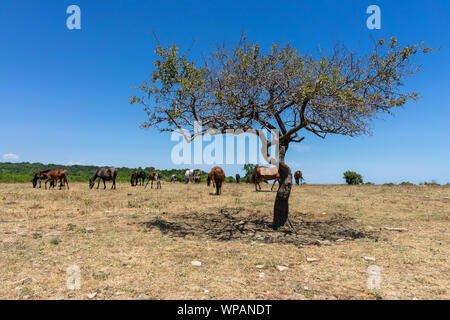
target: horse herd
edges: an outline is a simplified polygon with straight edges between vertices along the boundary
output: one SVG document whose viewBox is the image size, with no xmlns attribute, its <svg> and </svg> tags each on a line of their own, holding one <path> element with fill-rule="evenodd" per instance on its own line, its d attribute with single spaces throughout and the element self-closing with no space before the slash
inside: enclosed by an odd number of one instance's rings
<svg viewBox="0 0 450 320">
<path fill-rule="evenodd" d="M 47 189 L 47 183 L 50 183 L 49 189 L 55 188 L 59 180 L 59 184 L 60 189 L 66 186 L 69 190 L 69 185 L 67 179 L 67 169 L 59 169 L 55 170 L 49 170 L 41 171 L 35 174 L 32 181 L 33 188 L 36 188 L 38 182 L 41 189 L 41 181 L 45 179 L 45 189 Z M 255 191 L 261 191 L 260 181 L 264 180 L 274 180 L 271 190 L 272 191 L 276 182 L 280 183 L 280 176 L 277 168 L 259 166 L 255 167 L 250 181 L 255 184 Z M 104 189 L 106 189 L 106 181 L 112 181 L 111 189 L 116 189 L 116 178 L 118 173 L 118 169 L 112 167 L 110 168 L 98 168 L 89 180 L 89 188 L 92 189 L 95 184 L 95 180 L 98 180 L 97 189 L 100 187 L 100 181 L 103 181 Z M 156 188 L 161 190 L 161 177 L 159 172 L 152 172 L 147 175 L 145 171 L 132 172 L 130 181 L 132 187 L 140 185 L 146 188 L 151 181 L 151 188 L 153 188 L 153 182 L 156 182 Z M 207 178 L 207 186 L 212 185 L 216 190 L 216 195 L 221 194 L 222 185 L 225 180 L 225 173 L 221 167 L 215 166 L 211 170 Z M 200 182 L 200 169 L 192 169 L 185 172 L 185 183 Z M 303 180 L 302 172 L 298 170 L 294 173 L 294 177 L 296 184 L 303 184 Z M 177 180 L 175 175 L 171 175 L 170 182 L 173 182 Z M 240 183 L 240 175 L 236 173 L 236 182 Z M 147 178 L 147 184 L 144 183 Z"/>
</svg>

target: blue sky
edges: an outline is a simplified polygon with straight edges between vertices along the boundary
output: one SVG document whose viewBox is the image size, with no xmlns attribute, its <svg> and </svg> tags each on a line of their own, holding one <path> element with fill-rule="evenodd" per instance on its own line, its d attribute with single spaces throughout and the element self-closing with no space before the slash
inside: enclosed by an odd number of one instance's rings
<svg viewBox="0 0 450 320">
<path fill-rule="evenodd" d="M 250 39 L 268 47 L 274 41 L 289 41 L 300 50 L 314 52 L 318 47 L 329 48 L 336 41 L 342 41 L 349 47 L 365 52 L 373 38 L 396 36 L 401 43 L 414 43 L 424 40 L 431 46 L 442 50 L 417 59 L 423 70 L 406 82 L 406 89 L 419 92 L 422 98 L 417 103 L 409 103 L 392 117 L 388 116 L 374 123 L 373 135 L 354 138 L 331 136 L 324 140 L 308 135 L 301 145 L 290 147 L 287 158 L 293 170 L 301 169 L 308 183 L 343 183 L 342 173 L 349 169 L 361 173 L 365 180 L 377 183 L 409 181 L 417 183 L 434 179 L 440 183 L 450 183 L 450 50 L 450 1 L 435 1 L 230 1 L 62 1 L 15 1 L 2 2 L 0 9 L 0 156 L 0 161 L 22 161 L 65 164 L 76 163 L 117 166 L 170 168 L 176 166 L 171 163 L 170 153 L 175 143 L 170 141 L 170 136 L 152 129 L 146 130 L 137 127 L 146 117 L 139 105 L 129 105 L 129 97 L 137 93 L 132 87 L 139 84 L 150 75 L 155 57 L 153 35 L 154 30 L 163 44 L 175 43 L 187 50 L 195 40 L 190 56 L 196 58 L 209 51 L 211 44 L 221 41 L 235 42 L 244 30 Z M 71 3 L 81 7 L 81 30 L 68 30 L 66 26 L 66 9 Z M 381 9 L 381 30 L 369 30 L 366 26 L 366 7 L 376 3 Z M 228 176 L 237 173 L 242 166 L 223 166 Z"/>
</svg>

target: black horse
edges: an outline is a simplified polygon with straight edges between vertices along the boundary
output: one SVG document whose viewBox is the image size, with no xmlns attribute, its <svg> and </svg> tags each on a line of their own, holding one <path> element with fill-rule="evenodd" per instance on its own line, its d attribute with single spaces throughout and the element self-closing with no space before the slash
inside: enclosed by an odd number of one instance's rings
<svg viewBox="0 0 450 320">
<path fill-rule="evenodd" d="M 144 185 L 146 177 L 146 175 L 145 171 L 135 172 L 134 170 L 131 175 L 131 181 L 130 179 L 131 185 L 131 186 Z"/>
<path fill-rule="evenodd" d="M 236 181 L 236 183 L 240 183 L 240 178 L 241 178 L 239 174 L 237 174 L 235 175 Z"/>
<path fill-rule="evenodd" d="M 106 185 L 105 181 L 111 181 L 112 179 L 112 185 L 111 189 L 116 189 L 116 185 L 115 181 L 117 176 L 118 171 L 117 169 L 112 167 L 113 168 L 99 168 L 90 179 L 89 184 L 90 189 L 94 188 L 95 181 L 98 177 L 98 184 L 97 189 L 99 188 L 100 180 L 101 178 L 103 181 L 104 185 L 104 189 L 106 189 Z"/>
</svg>

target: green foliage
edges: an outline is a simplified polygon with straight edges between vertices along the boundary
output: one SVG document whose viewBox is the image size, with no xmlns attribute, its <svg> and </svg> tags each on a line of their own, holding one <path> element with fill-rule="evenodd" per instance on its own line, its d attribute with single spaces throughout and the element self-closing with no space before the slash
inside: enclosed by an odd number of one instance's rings
<svg viewBox="0 0 450 320">
<path fill-rule="evenodd" d="M 253 173 L 255 168 L 258 165 L 252 164 L 245 164 L 243 168 L 246 174 L 245 175 L 241 180 L 247 183 L 250 183 L 251 181 L 251 177 Z"/>
<path fill-rule="evenodd" d="M 402 182 L 398 185 L 405 186 L 414 186 L 414 184 L 410 182 Z"/>
<path fill-rule="evenodd" d="M 440 184 L 435 181 L 437 180 L 433 180 L 430 182 L 424 182 L 423 185 L 432 186 L 440 186 Z"/>
<path fill-rule="evenodd" d="M 231 176 L 227 177 L 226 176 L 225 182 L 233 183 L 236 182 L 235 178 Z"/>
<path fill-rule="evenodd" d="M 66 168 L 68 171 L 68 182 L 88 182 L 90 178 L 99 167 L 100 166 L 78 165 L 66 165 L 52 164 L 32 163 L 24 162 L 18 163 L 0 162 L 0 182 L 11 183 L 16 183 L 31 182 L 34 175 L 37 172 L 49 169 L 55 169 Z M 129 182 L 132 171 L 145 171 L 147 174 L 157 170 L 153 167 L 137 168 L 118 167 L 118 172 L 117 181 L 125 181 Z M 158 170 L 160 173 L 163 180 L 170 181 L 171 175 L 176 175 L 178 181 L 184 181 L 185 173 L 186 169 L 171 169 L 169 170 Z M 200 172 L 202 182 L 206 181 L 207 173 L 203 171 Z"/>
<path fill-rule="evenodd" d="M 52 238 L 50 241 L 50 243 L 54 245 L 58 245 L 61 241 L 59 238 L 55 237 L 56 238 Z"/>
<path fill-rule="evenodd" d="M 347 184 L 352 185 L 354 185 L 363 184 L 363 180 L 361 175 L 353 171 L 348 171 L 344 172 L 344 178 Z"/>
<path fill-rule="evenodd" d="M 193 60 L 179 50 L 176 44 L 161 46 L 158 42 L 152 77 L 138 86 L 139 96 L 130 97 L 130 104 L 138 103 L 143 106 L 148 118 L 141 126 L 157 128 L 161 131 L 178 131 L 181 127 L 188 136 L 206 134 L 209 128 L 222 133 L 229 129 L 242 130 L 261 128 L 272 129 L 278 127 L 288 135 L 280 138 L 287 142 L 299 142 L 301 138 L 295 134 L 302 128 L 324 138 L 328 133 L 356 136 L 370 132 L 372 120 L 384 113 L 391 114 L 394 109 L 418 98 L 418 92 L 408 92 L 402 88 L 404 80 L 419 70 L 414 59 L 418 54 L 434 51 L 422 43 L 403 45 L 394 37 L 373 42 L 373 48 L 366 54 L 360 54 L 339 43 L 330 50 L 321 50 L 318 55 L 298 51 L 289 44 L 275 44 L 266 48 L 248 40 L 243 33 L 239 42 L 229 48 L 226 44 L 216 45 L 199 60 Z M 195 121 L 202 121 L 201 132 L 194 132 Z"/>
</svg>

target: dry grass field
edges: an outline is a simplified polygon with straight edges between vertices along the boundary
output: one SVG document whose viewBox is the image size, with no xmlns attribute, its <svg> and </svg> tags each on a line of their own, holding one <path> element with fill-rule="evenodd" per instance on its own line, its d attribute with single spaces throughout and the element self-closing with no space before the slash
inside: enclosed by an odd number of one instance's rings
<svg viewBox="0 0 450 320">
<path fill-rule="evenodd" d="M 119 182 L 116 190 L 88 190 L 88 183 L 70 183 L 70 191 L 33 189 L 30 184 L 0 184 L 0 298 L 5 299 L 320 299 L 450 299 L 449 239 L 450 215 L 450 187 L 418 186 L 379 186 L 313 185 L 293 186 L 290 202 L 290 219 L 295 229 L 287 227 L 275 232 L 270 229 L 275 192 L 268 192 L 271 186 L 263 185 L 264 192 L 256 192 L 251 184 L 225 184 L 221 196 L 212 195 L 212 190 L 204 185 L 163 182 L 162 190 L 146 189 Z M 67 290 L 67 267 L 77 264 L 81 271 L 81 290 Z M 369 265 L 379 266 L 381 274 L 380 288 L 369 290 L 367 286 Z M 388 230 L 384 227 L 408 229 L 402 231 Z M 191 261 L 201 261 L 201 266 L 193 266 Z"/>
</svg>

